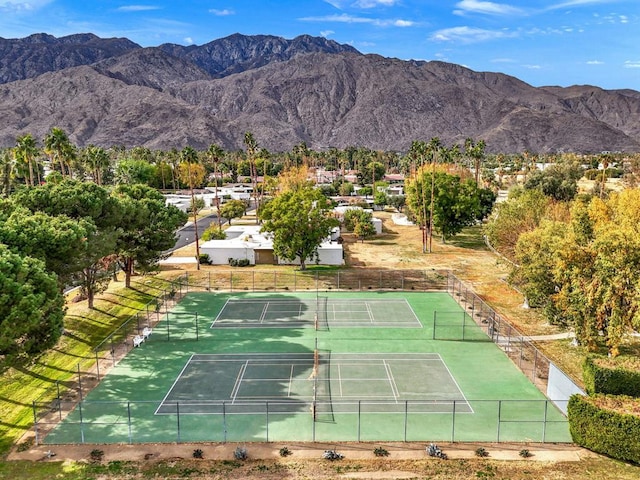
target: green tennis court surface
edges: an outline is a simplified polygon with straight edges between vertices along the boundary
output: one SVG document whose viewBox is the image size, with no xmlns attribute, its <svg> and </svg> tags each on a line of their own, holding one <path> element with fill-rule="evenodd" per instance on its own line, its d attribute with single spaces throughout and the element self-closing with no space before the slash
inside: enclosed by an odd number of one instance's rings
<svg viewBox="0 0 640 480">
<path fill-rule="evenodd" d="M 60 421 L 44 439 L 45 443 L 76 443 L 218 441 L 493 441 L 571 442 L 566 419 L 529 381 L 446 292 L 395 292 L 249 293 L 198 293 L 190 293 L 154 327 L 151 336 L 113 368 L 79 405 L 60 403 Z"/>
</svg>

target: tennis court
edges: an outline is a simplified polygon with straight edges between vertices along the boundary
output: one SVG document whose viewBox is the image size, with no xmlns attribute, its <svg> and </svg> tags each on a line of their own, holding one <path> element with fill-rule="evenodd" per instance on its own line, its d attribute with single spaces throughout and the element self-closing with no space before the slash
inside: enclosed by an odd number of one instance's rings
<svg viewBox="0 0 640 480">
<path fill-rule="evenodd" d="M 446 292 L 368 292 L 250 293 L 192 292 L 162 317 L 144 343 L 130 351 L 79 404 L 60 402 L 60 421 L 44 439 L 45 443 L 75 443 L 221 441 L 571 441 L 565 417 L 518 369 Z"/>
<path fill-rule="evenodd" d="M 346 328 L 369 327 L 421 328 L 421 324 L 406 299 L 360 299 L 344 300 L 322 296 L 309 299 L 283 299 L 278 297 L 251 299 L 229 299 L 213 322 L 213 328 L 251 328 L 262 327 L 267 328 L 278 327 L 289 328 L 293 327 L 328 328 L 342 327 Z"/>
<path fill-rule="evenodd" d="M 324 353 L 315 366 L 313 355 L 290 354 L 246 354 L 232 355 L 198 354 L 190 358 L 157 410 L 155 414 L 175 414 L 178 405 L 182 414 L 221 414 L 223 403 L 246 409 L 247 414 L 262 412 L 262 404 L 269 401 L 272 412 L 295 412 L 302 403 L 319 402 L 338 413 L 352 411 L 353 401 L 376 401 L 381 413 L 397 410 L 397 405 L 407 400 L 424 400 L 424 413 L 440 413 L 450 411 L 450 401 L 458 400 L 459 413 L 472 410 L 438 354 L 433 354 L 336 354 Z M 415 377 L 427 379 L 425 382 L 416 382 Z M 215 378 L 214 382 L 202 381 Z"/>
</svg>

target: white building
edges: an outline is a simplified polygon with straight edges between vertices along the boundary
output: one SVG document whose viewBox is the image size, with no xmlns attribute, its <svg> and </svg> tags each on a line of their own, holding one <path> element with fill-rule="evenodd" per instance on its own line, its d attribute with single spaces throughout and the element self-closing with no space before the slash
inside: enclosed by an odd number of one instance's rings
<svg viewBox="0 0 640 480">
<path fill-rule="evenodd" d="M 200 253 L 208 255 L 212 265 L 228 264 L 230 259 L 247 259 L 251 265 L 270 264 L 300 264 L 299 259 L 292 262 L 277 258 L 273 251 L 273 239 L 270 234 L 262 233 L 259 225 L 246 226 L 236 225 L 228 228 L 225 232 L 228 237 L 224 240 L 211 240 L 200 244 Z M 333 232 L 331 238 L 321 244 L 318 248 L 318 263 L 324 265 L 340 265 L 344 264 L 343 255 L 343 246 L 332 240 L 339 238 L 339 230 Z M 313 264 L 317 261 L 313 258 L 306 260 L 306 264 Z"/>
</svg>

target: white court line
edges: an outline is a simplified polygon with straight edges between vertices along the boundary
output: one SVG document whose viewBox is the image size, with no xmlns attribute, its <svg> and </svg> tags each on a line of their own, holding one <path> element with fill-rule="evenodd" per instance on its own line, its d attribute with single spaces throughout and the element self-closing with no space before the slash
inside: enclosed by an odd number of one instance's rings
<svg viewBox="0 0 640 480">
<path fill-rule="evenodd" d="M 396 402 L 398 401 L 399 393 L 398 389 L 389 364 L 384 359 L 383 362 L 385 368 L 392 392 L 393 395 Z"/>
<path fill-rule="evenodd" d="M 269 302 L 268 301 L 264 304 L 263 308 L 259 321 L 259 323 L 263 323 L 266 316 L 266 312 L 267 312 L 269 306 Z"/>
<path fill-rule="evenodd" d="M 236 380 L 234 387 L 231 393 L 231 396 L 232 404 L 234 404 L 243 378 L 249 361 L 247 360 L 241 367 L 237 377 Z"/>
<path fill-rule="evenodd" d="M 291 392 L 293 381 L 294 370 L 294 366 L 292 363 L 290 371 L 289 383 L 288 386 L 287 397 L 289 397 L 291 396 Z"/>
<path fill-rule="evenodd" d="M 167 400 L 167 399 L 173 390 L 179 380 L 189 365 L 194 355 L 192 354 L 185 364 L 180 372 L 174 381 L 172 385 L 156 410 L 154 414 L 158 414 L 159 411 Z"/>
<path fill-rule="evenodd" d="M 223 306 L 218 313 L 218 314 L 211 324 L 210 328 L 214 328 L 213 327 L 216 322 L 220 317 L 220 316 L 224 311 L 229 303 L 230 303 L 230 299 L 227 299 Z"/>
<path fill-rule="evenodd" d="M 369 303 L 367 301 L 363 302 L 365 303 L 366 309 L 370 319 L 370 323 L 373 324 L 375 323 L 374 318 L 374 316 Z"/>
</svg>

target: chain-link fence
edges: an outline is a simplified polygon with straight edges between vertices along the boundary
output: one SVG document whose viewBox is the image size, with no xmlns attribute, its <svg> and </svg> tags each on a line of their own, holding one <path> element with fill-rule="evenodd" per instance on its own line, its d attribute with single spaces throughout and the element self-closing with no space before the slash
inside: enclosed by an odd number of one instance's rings
<svg viewBox="0 0 640 480">
<path fill-rule="evenodd" d="M 314 421 L 312 402 L 199 402 L 212 412 L 206 416 L 189 414 L 192 405 L 187 402 L 163 404 L 173 413 L 153 416 L 161 401 L 81 402 L 60 402 L 57 419 L 68 418 L 44 438 L 47 444 L 178 442 L 283 441 L 382 441 L 519 442 L 560 443 L 571 442 L 567 422 L 549 400 L 407 400 L 393 403 L 373 400 L 334 403 L 318 401 L 316 407 L 323 415 Z M 45 407 L 36 404 L 36 435 L 41 438 L 40 432 L 50 430 L 54 421 L 47 412 L 40 412 Z M 330 421 L 326 420 L 327 412 L 332 412 Z"/>
<path fill-rule="evenodd" d="M 294 291 L 415 291 L 446 291 L 463 307 L 464 313 L 435 312 L 433 322 L 434 338 L 467 341 L 494 341 L 541 391 L 546 394 L 551 362 L 535 346 L 450 272 L 433 270 L 405 270 L 389 271 L 353 270 L 293 272 L 227 269 L 191 272 L 156 289 L 155 298 L 128 319 L 93 350 L 95 360 L 89 368 L 77 365 L 77 377 L 59 383 L 32 405 L 37 441 L 41 442 L 45 434 L 58 425 L 46 442 L 55 444 L 63 431 L 73 431 L 71 443 L 111 442 L 110 438 L 91 439 L 88 426 L 100 424 L 89 420 L 89 412 L 98 407 L 84 400 L 87 392 L 135 346 L 136 337 L 145 340 L 145 328 L 153 332 L 153 340 L 184 338 L 197 339 L 201 328 L 208 328 L 196 315 L 168 315 L 178 302 L 190 291 Z M 510 428 L 530 422 L 537 425 L 537 434 L 525 437 L 530 441 L 568 442 L 566 419 L 552 420 L 547 419 L 548 401 L 541 401 L 543 415 L 534 420 L 514 419 L 504 415 L 503 407 L 516 411 L 517 401 L 474 401 L 496 412 L 492 417 L 491 435 L 472 436 L 464 426 L 470 419 L 456 409 L 456 401 L 451 401 L 451 414 L 438 434 L 430 433 L 428 420 L 422 437 L 413 426 L 393 438 L 399 440 L 511 441 Z M 198 433 L 200 426 L 193 416 L 176 414 L 172 420 L 163 419 L 166 440 L 159 440 L 140 430 L 141 414 L 160 402 L 123 402 L 106 402 L 102 407 L 117 410 L 117 420 L 105 422 L 99 430 L 120 432 L 116 441 L 128 442 L 205 440 L 218 441 L 238 439 L 246 425 L 243 419 L 237 431 L 233 426 L 240 416 L 232 415 L 233 405 L 223 405 L 222 419 L 210 417 L 211 422 L 221 422 L 216 434 Z M 375 402 L 355 402 L 353 408 L 356 412 L 357 425 L 344 434 L 344 440 L 374 439 L 369 421 L 376 423 L 370 405 Z M 267 429 L 266 437 L 255 440 L 276 440 L 276 424 L 283 414 L 267 402 L 255 421 Z M 309 432 L 303 440 L 322 440 L 335 439 L 335 431 L 330 435 L 323 422 L 313 422 L 313 415 L 296 421 L 312 423 Z M 413 402 L 408 402 L 405 411 L 394 412 L 392 422 L 417 426 L 418 412 L 412 412 Z M 331 406 L 319 404 L 314 407 L 321 413 Z M 196 430 L 188 434 L 189 424 Z M 162 321 L 162 328 L 155 326 Z M 80 418 L 69 419 L 80 414 Z"/>
<path fill-rule="evenodd" d="M 536 387 L 546 395 L 549 391 L 548 387 L 549 371 L 552 361 L 538 350 L 529 338 L 522 334 L 503 317 L 481 299 L 467 286 L 451 273 L 448 277 L 448 284 L 447 289 L 449 293 L 495 344 L 501 348 Z M 558 401 L 565 401 L 569 398 L 565 398 L 553 398 Z"/>
<path fill-rule="evenodd" d="M 381 290 L 420 291 L 445 290 L 447 285 L 447 272 L 432 270 L 368 270 L 364 269 L 319 271 L 315 270 L 288 272 L 237 268 L 226 270 L 204 270 L 197 272 L 189 272 L 182 280 L 182 287 L 190 291 L 291 291 L 295 292 L 317 290 L 322 291 L 339 290 L 346 291 Z"/>
</svg>

